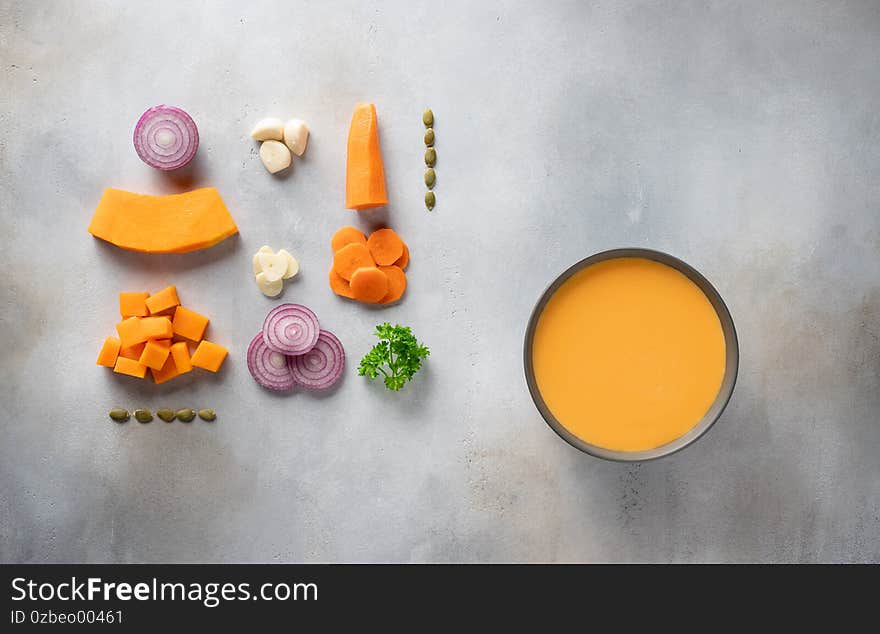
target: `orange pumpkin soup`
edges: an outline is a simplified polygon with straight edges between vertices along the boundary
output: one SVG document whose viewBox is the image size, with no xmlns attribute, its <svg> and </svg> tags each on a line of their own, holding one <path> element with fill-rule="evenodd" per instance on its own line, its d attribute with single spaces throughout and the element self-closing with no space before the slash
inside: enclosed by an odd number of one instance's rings
<svg viewBox="0 0 880 634">
<path fill-rule="evenodd" d="M 659 447 L 682 436 L 701 420 L 718 394 L 725 371 L 725 339 L 718 316 L 705 294 L 689 278 L 670 266 L 643 258 L 631 257 L 600 261 L 574 274 L 559 287 L 546 304 L 538 320 L 533 339 L 532 358 L 537 388 L 554 417 L 575 436 L 596 446 L 619 451 L 640 451 Z"/>
</svg>

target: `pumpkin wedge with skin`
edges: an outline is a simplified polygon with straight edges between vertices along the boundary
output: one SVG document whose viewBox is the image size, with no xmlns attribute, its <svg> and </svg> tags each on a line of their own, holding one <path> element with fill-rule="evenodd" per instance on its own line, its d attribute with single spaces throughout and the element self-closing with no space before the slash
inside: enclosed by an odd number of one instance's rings
<svg viewBox="0 0 880 634">
<path fill-rule="evenodd" d="M 110 188 L 105 189 L 88 229 L 91 234 L 121 248 L 148 253 L 182 253 L 210 247 L 237 233 L 238 229 L 216 188 L 207 187 L 180 194 L 157 196 L 141 194 Z"/>
<path fill-rule="evenodd" d="M 359 210 L 382 206 L 388 204 L 383 163 L 379 144 L 377 116 L 375 105 L 371 103 L 357 103 L 350 125 L 347 148 L 346 191 L 346 208 Z"/>
</svg>

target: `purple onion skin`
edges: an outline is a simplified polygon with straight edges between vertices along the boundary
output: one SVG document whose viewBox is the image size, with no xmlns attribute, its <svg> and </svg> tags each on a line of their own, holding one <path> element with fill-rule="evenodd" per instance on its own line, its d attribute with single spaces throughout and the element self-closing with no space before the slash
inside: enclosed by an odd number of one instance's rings
<svg viewBox="0 0 880 634">
<path fill-rule="evenodd" d="M 150 108 L 142 114 L 135 127 L 133 140 L 136 151 L 141 160 L 152 167 L 164 171 L 171 171 L 183 167 L 193 159 L 199 146 L 199 136 L 197 127 L 191 116 L 181 109 L 174 106 L 160 105 Z M 158 144 L 157 134 L 165 130 L 172 134 L 174 142 L 170 150 Z"/>
</svg>

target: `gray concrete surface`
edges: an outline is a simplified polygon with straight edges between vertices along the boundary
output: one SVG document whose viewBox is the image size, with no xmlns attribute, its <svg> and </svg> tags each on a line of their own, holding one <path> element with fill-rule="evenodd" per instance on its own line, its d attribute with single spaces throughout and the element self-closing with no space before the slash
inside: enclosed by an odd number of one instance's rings
<svg viewBox="0 0 880 634">
<path fill-rule="evenodd" d="M 0 213 L 3 353 L 0 371 L 0 560 L 8 562 L 329 561 L 880 561 L 880 38 L 880 4 L 873 2 L 387 2 L 379 4 L 331 2 L 10 2 L 0 1 Z M 702 441 L 672 458 L 633 466 L 603 462 L 569 448 L 544 424 L 530 401 L 521 369 L 521 339 L 532 304 L 555 274 L 589 253 L 626 244 L 664 249 L 701 269 L 729 302 L 741 338 L 741 378 L 726 414 Z M 284 291 L 283 300 L 308 303 L 345 344 L 350 361 L 342 388 L 329 397 L 269 395 L 249 380 L 245 347 L 274 302 L 259 294 L 250 274 L 250 255 L 263 243 L 292 250 L 301 259 L 302 276 Z M 159 387 L 120 377 L 93 365 L 98 345 L 114 328 L 118 290 L 158 289 L 176 283 L 184 302 L 212 316 L 211 337 L 229 346 L 232 356 L 218 376 L 197 375 Z M 196 255 L 150 256 L 125 252 L 91 238 L 85 228 L 104 186 L 161 194 L 203 185 L 218 186 L 240 227 L 241 236 Z M 344 223 L 373 227 L 386 219 L 411 245 L 410 289 L 401 305 L 379 311 L 337 299 L 326 287 L 330 234 Z M 343 207 L 345 141 L 352 105 L 361 99 L 377 103 L 391 204 L 386 210 L 357 216 Z M 195 116 L 203 140 L 193 170 L 161 175 L 138 161 L 129 136 L 141 111 L 157 103 L 179 104 Z M 371 328 L 382 319 L 409 324 L 434 352 L 425 369 L 403 393 L 391 394 L 355 375 L 357 360 L 371 345 Z M 260 166 L 248 127 L 266 115 L 303 117 L 313 128 L 308 152 L 287 177 L 272 178 Z M 104 414 L 111 406 L 157 407 L 212 406 L 220 413 L 216 424 L 112 424 Z M 438 205 L 434 214 L 423 209 L 421 111 L 428 105 L 437 113 Z"/>
</svg>

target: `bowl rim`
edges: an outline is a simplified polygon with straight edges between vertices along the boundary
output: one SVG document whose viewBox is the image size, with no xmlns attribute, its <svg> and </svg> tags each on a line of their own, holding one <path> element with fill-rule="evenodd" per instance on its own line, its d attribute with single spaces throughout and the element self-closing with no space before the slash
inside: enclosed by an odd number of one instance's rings
<svg viewBox="0 0 880 634">
<path fill-rule="evenodd" d="M 623 462 L 638 462 L 652 460 L 673 454 L 692 444 L 705 434 L 720 417 L 732 396 L 738 375 L 739 357 L 738 339 L 734 323 L 728 307 L 714 286 L 696 269 L 682 260 L 662 251 L 639 247 L 624 247 L 597 252 L 573 264 L 556 277 L 544 290 L 532 310 L 524 337 L 523 354 L 525 377 L 534 404 L 545 421 L 563 440 L 583 452 L 602 459 Z M 636 451 L 613 450 L 589 443 L 576 436 L 561 424 L 550 411 L 539 391 L 535 377 L 532 356 L 534 336 L 538 321 L 548 301 L 564 282 L 576 273 L 594 264 L 608 260 L 631 257 L 646 259 L 670 266 L 683 274 L 696 284 L 707 297 L 718 315 L 725 339 L 726 355 L 724 376 L 716 398 L 702 418 L 685 434 L 663 445 L 651 449 Z"/>
</svg>

